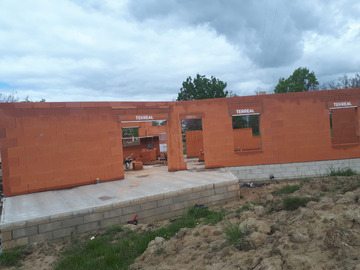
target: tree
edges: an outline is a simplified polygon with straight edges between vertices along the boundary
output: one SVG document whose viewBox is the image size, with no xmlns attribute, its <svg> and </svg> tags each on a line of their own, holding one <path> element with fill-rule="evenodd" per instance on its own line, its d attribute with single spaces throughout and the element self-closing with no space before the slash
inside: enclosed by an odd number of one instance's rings
<svg viewBox="0 0 360 270">
<path fill-rule="evenodd" d="M 211 76 L 211 80 L 202 75 L 196 74 L 196 78 L 193 79 L 189 76 L 182 84 L 182 88 L 181 88 L 176 101 L 189 100 L 207 99 L 214 98 L 220 98 L 227 97 L 229 93 L 225 89 L 228 84 Z"/>
<path fill-rule="evenodd" d="M 316 90 L 316 89 L 319 84 L 319 83 L 314 73 L 315 72 L 310 72 L 309 69 L 300 67 L 299 68 L 295 70 L 291 76 L 290 75 L 288 79 L 282 78 L 280 78 L 277 86 L 275 87 L 274 92 L 276 93 L 299 92 Z"/>
<path fill-rule="evenodd" d="M 19 102 L 19 98 L 15 96 L 15 93 L 7 94 L 9 95 L 3 94 L 0 93 L 0 103 L 2 102 L 4 103 Z"/>
<path fill-rule="evenodd" d="M 337 81 L 331 80 L 333 81 L 326 82 L 321 84 L 319 88 L 319 89 L 324 90 L 337 89 L 356 88 L 360 88 L 360 73 L 359 75 L 358 73 L 353 76 L 355 77 L 349 77 L 349 76 L 345 74 L 339 77 L 338 77 Z"/>
</svg>

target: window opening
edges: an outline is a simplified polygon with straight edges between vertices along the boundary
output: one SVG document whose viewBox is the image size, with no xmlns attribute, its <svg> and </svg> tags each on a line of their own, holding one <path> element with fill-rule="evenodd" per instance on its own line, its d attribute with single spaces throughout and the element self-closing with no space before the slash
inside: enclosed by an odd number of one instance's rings
<svg viewBox="0 0 360 270">
<path fill-rule="evenodd" d="M 242 151 L 261 150 L 260 118 L 260 114 L 249 114 L 245 115 L 233 115 L 232 118 L 233 135 L 234 141 L 234 151 Z"/>
<path fill-rule="evenodd" d="M 165 126 L 166 125 L 166 121 L 164 120 L 160 120 L 158 121 L 152 121 L 152 126 Z"/>
<path fill-rule="evenodd" d="M 242 115 L 232 116 L 233 129 L 237 129 L 250 128 L 252 129 L 252 135 L 255 136 L 260 136 L 259 119 L 259 114 L 254 114 L 250 115 Z"/>
</svg>

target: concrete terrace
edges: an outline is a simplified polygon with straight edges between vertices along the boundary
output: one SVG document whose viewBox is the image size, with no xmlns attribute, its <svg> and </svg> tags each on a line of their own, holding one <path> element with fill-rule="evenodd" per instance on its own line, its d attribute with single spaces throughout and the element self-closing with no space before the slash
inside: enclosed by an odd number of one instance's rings
<svg viewBox="0 0 360 270">
<path fill-rule="evenodd" d="M 236 198 L 239 194 L 238 179 L 230 172 L 224 168 L 216 169 L 204 169 L 202 164 L 193 161 L 188 163 L 190 168 L 186 171 L 168 172 L 166 166 L 145 166 L 143 170 L 126 172 L 124 180 L 108 182 L 62 190 L 49 191 L 4 198 L 3 212 L 1 218 L 0 227 L 2 234 L 3 250 L 15 245 L 31 243 L 54 239 L 64 239 L 74 233 L 83 233 L 102 227 L 125 224 L 137 214 L 139 222 L 149 222 L 182 214 L 187 207 L 196 203 L 207 204 L 219 204 Z"/>
</svg>

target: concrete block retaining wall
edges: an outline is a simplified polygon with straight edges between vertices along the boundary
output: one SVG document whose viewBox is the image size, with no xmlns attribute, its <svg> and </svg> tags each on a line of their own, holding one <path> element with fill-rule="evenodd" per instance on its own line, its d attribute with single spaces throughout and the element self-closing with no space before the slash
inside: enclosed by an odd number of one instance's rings
<svg viewBox="0 0 360 270">
<path fill-rule="evenodd" d="M 205 185 L 173 192 L 140 198 L 135 200 L 116 203 L 110 205 L 66 213 L 60 215 L 44 217 L 34 220 L 30 220 L 8 224 L 2 224 L 1 228 L 2 240 L 2 247 L 4 250 L 19 245 L 23 245 L 50 240 L 63 240 L 70 239 L 73 234 L 80 234 L 115 225 L 121 225 L 125 224 L 137 214 L 139 223 L 146 223 L 169 218 L 181 215 L 186 211 L 189 206 L 197 204 L 212 205 L 221 204 L 239 198 L 240 194 L 238 180 Z"/>
<path fill-rule="evenodd" d="M 274 179 L 296 178 L 311 177 L 323 176 L 330 172 L 331 169 L 343 169 L 350 168 L 360 173 L 360 158 L 356 158 L 354 159 L 328 160 L 324 161 L 303 162 L 295 163 L 272 164 L 266 165 L 241 166 L 237 167 L 228 167 L 227 169 L 231 172 L 238 178 L 240 182 L 258 181 L 269 180 L 271 175 L 274 176 Z"/>
</svg>

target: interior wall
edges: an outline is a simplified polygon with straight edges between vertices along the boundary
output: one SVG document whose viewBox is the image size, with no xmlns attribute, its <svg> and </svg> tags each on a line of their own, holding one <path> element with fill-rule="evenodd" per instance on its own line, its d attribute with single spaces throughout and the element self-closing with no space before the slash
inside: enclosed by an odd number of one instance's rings
<svg viewBox="0 0 360 270">
<path fill-rule="evenodd" d="M 196 130 L 192 131 L 187 131 L 185 132 L 186 140 L 186 153 L 188 158 L 191 157 L 199 157 L 200 151 L 203 150 L 203 134 L 202 130 Z"/>
</svg>

